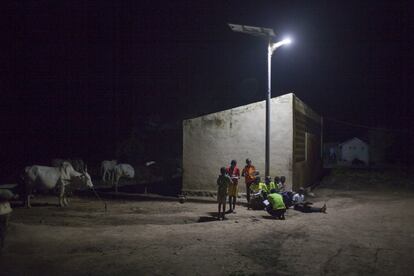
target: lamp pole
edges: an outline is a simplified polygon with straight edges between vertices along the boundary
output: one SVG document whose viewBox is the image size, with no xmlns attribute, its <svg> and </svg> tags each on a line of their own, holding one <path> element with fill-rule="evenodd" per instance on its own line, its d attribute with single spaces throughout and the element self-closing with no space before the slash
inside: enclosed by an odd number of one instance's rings
<svg viewBox="0 0 414 276">
<path fill-rule="evenodd" d="M 268 51 L 267 55 L 268 69 L 268 86 L 266 98 L 266 120 L 265 125 L 266 123 L 265 132 L 265 177 L 269 176 L 270 158 L 270 131 L 271 107 L 270 103 L 271 99 L 271 59 L 273 51 L 272 50 L 272 44 L 271 39 L 269 36 L 268 43 Z"/>
<path fill-rule="evenodd" d="M 285 39 L 279 42 L 273 43 L 272 40 L 275 36 L 273 29 L 267 28 L 250 26 L 233 24 L 228 24 L 232 31 L 239 32 L 247 34 L 264 38 L 268 39 L 268 51 L 267 55 L 268 69 L 268 87 L 266 97 L 266 112 L 265 135 L 265 176 L 269 176 L 270 169 L 270 136 L 271 104 L 270 106 L 271 98 L 271 58 L 274 51 L 281 46 L 286 45 L 291 43 L 291 39 Z"/>
</svg>

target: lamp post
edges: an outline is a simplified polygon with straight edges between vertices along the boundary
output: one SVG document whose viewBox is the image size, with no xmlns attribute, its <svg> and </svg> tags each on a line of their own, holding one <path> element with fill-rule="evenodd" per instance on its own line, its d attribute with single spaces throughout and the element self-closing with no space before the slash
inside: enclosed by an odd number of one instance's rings
<svg viewBox="0 0 414 276">
<path fill-rule="evenodd" d="M 255 36 L 266 38 L 268 41 L 268 53 L 267 57 L 268 67 L 268 89 L 266 95 L 266 116 L 265 139 L 265 176 L 269 176 L 270 156 L 270 113 L 271 105 L 270 107 L 271 93 L 271 58 L 274 51 L 281 46 L 286 45 L 291 43 L 291 39 L 285 39 L 278 42 L 273 43 L 272 40 L 275 36 L 273 29 L 267 28 L 250 26 L 233 24 L 228 24 L 232 31 L 239 32 Z"/>
</svg>

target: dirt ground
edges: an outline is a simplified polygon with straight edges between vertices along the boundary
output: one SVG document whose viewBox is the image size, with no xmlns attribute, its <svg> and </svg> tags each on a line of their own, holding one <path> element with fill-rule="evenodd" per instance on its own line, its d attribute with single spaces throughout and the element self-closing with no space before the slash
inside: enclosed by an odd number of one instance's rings
<svg viewBox="0 0 414 276">
<path fill-rule="evenodd" d="M 16 207 L 13 212 L 5 247 L 0 258 L 0 275 L 414 275 L 414 192 L 342 191 L 324 188 L 316 191 L 315 205 L 328 204 L 328 213 L 303 214 L 289 209 L 285 221 L 271 219 L 264 211 L 253 211 L 241 206 L 237 206 L 237 213 L 227 215 L 228 220 L 218 221 L 212 217 L 216 209 L 216 203 L 187 202 L 183 204 L 173 201 L 152 200 L 148 201 L 120 200 L 108 200 L 108 210 L 105 214 L 102 202 L 92 198 L 72 198 L 70 208 L 56 208 L 57 198 L 42 196 L 34 198 L 32 210 Z"/>
</svg>

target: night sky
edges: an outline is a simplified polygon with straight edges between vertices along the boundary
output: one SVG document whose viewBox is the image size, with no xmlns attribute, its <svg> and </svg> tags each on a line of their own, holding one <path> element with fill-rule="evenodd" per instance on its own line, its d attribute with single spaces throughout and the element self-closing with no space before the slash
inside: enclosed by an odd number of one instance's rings
<svg viewBox="0 0 414 276">
<path fill-rule="evenodd" d="M 263 100 L 267 87 L 266 42 L 255 37 L 231 32 L 227 23 L 269 27 L 274 29 L 278 37 L 291 36 L 295 44 L 277 50 L 272 61 L 272 96 L 293 92 L 324 117 L 368 126 L 394 129 L 406 131 L 412 126 L 413 60 L 414 8 L 410 1 L 144 1 L 62 1 L 12 1 L 1 8 L 1 77 L 0 88 L 2 160 L 11 160 L 17 164 L 53 157 L 78 156 L 88 160 L 114 157 L 115 145 L 130 135 L 132 128 L 144 134 L 148 127 L 148 121 L 179 127 L 183 119 Z M 325 131 L 328 138 L 337 139 L 338 125 L 333 124 Z M 353 135 L 352 130 L 342 136 Z"/>
</svg>

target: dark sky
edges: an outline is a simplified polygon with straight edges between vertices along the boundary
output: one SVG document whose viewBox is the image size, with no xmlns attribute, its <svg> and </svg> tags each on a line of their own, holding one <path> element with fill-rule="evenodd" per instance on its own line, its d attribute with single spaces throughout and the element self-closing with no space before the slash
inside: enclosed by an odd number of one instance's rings
<svg viewBox="0 0 414 276">
<path fill-rule="evenodd" d="M 81 155 L 109 156 L 113 151 L 112 145 L 128 136 L 133 126 L 142 129 L 147 119 L 174 122 L 194 116 L 262 100 L 266 94 L 266 41 L 229 31 L 226 22 L 273 28 L 279 37 L 290 35 L 294 41 L 292 45 L 278 50 L 272 60 L 272 76 L 273 96 L 293 92 L 323 116 L 355 123 L 392 128 L 407 128 L 411 121 L 413 62 L 414 6 L 407 1 L 153 1 L 12 1 L 1 8 L 1 98 L 1 125 L 3 154 L 19 159 L 35 159 L 39 156 L 64 155 Z"/>
</svg>

